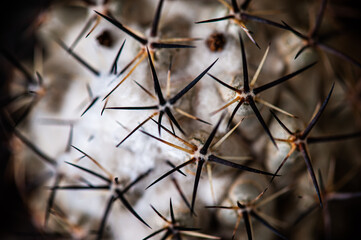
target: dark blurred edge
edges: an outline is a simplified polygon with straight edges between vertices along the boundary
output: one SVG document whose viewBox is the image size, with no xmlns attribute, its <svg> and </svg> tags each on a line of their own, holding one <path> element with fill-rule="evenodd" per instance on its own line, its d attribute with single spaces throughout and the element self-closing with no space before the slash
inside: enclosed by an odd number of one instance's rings
<svg viewBox="0 0 361 240">
<path fill-rule="evenodd" d="M 0 239 L 42 239 L 36 229 L 33 225 L 30 218 L 29 213 L 18 192 L 12 176 L 6 171 L 10 167 L 11 155 L 11 150 L 9 140 L 11 136 L 10 130 L 6 125 L 6 121 L 4 117 L 3 104 L 1 104 L 0 121 L 0 135 L 1 139 L 0 152 L 0 211 Z M 23 0 L 10 1 L 2 2 L 0 18 L 0 47 L 13 54 L 18 59 L 32 59 L 34 45 L 37 41 L 34 34 L 29 27 L 33 25 L 37 16 L 49 6 L 52 0 L 33 0 L 29 1 Z M 5 99 L 9 94 L 8 88 L 11 77 L 11 72 L 12 66 L 0 54 L 0 87 L 1 99 Z"/>
</svg>

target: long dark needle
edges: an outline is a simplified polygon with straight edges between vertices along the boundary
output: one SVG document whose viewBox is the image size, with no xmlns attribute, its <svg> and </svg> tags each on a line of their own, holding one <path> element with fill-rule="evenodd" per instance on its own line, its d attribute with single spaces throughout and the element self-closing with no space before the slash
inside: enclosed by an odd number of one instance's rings
<svg viewBox="0 0 361 240">
<path fill-rule="evenodd" d="M 351 63 L 360 68 L 361 68 L 361 63 L 357 61 L 353 58 L 343 53 L 338 50 L 323 43 L 318 42 L 317 46 L 327 52 L 334 55 L 339 57 Z"/>
<path fill-rule="evenodd" d="M 334 88 L 335 83 L 333 83 L 330 91 L 327 97 L 320 108 L 317 113 L 314 117 L 310 122 L 306 128 L 303 132 L 300 138 L 302 139 L 306 139 L 308 135 L 319 119 L 320 117 L 327 105 L 331 96 L 332 92 Z"/>
<path fill-rule="evenodd" d="M 167 115 L 174 124 L 178 129 L 181 133 L 185 135 L 185 134 L 184 130 L 183 130 L 178 122 L 174 116 L 171 111 L 167 106 L 164 110 Z"/>
<path fill-rule="evenodd" d="M 190 83 L 183 89 L 177 94 L 174 97 L 169 100 L 169 103 L 173 105 L 174 104 L 195 85 L 213 66 L 218 60 L 217 58 L 213 63 L 200 74 Z"/>
<path fill-rule="evenodd" d="M 251 20 L 255 22 L 263 23 L 264 24 L 268 24 L 268 25 L 283 29 L 288 30 L 289 30 L 286 26 L 276 22 L 260 17 L 244 12 L 242 12 L 241 15 L 242 19 L 247 20 Z"/>
<path fill-rule="evenodd" d="M 149 175 L 149 173 L 153 170 L 151 169 L 150 169 L 144 173 L 140 175 L 134 180 L 123 189 L 122 191 L 123 195 L 125 193 L 132 187 L 144 178 Z"/>
<path fill-rule="evenodd" d="M 283 239 L 288 239 L 276 229 L 268 223 L 265 219 L 260 216 L 255 212 L 254 211 L 250 211 L 250 215 L 256 219 L 269 229 L 278 236 Z"/>
<path fill-rule="evenodd" d="M 119 191 L 121 190 L 116 189 L 117 196 L 126 208 L 140 221 L 149 228 L 151 228 L 136 212 L 125 198 L 121 192 Z"/>
<path fill-rule="evenodd" d="M 313 38 L 314 38 L 318 31 L 321 25 L 323 18 L 327 3 L 327 0 L 320 0 L 322 1 L 321 4 L 319 11 L 317 15 L 316 21 L 314 26 L 310 34 L 310 37 Z"/>
<path fill-rule="evenodd" d="M 194 208 L 196 196 L 198 187 L 201 174 L 203 166 L 203 165 L 205 162 L 205 160 L 203 159 L 199 159 L 197 163 L 197 169 L 194 184 L 192 196 L 191 210 L 191 214 L 194 214 Z"/>
<path fill-rule="evenodd" d="M 148 58 L 152 74 L 153 82 L 154 82 L 154 86 L 156 94 L 157 94 L 160 105 L 164 105 L 166 102 L 162 93 L 158 78 L 155 70 L 153 62 L 151 56 L 149 52 L 149 51 L 148 47 L 147 50 Z"/>
<path fill-rule="evenodd" d="M 304 143 L 299 144 L 299 149 L 302 154 L 306 164 L 307 168 L 312 180 L 314 186 L 320 203 L 320 207 L 323 208 L 323 205 L 320 191 L 318 183 L 314 173 L 312 165 L 308 152 Z"/>
<path fill-rule="evenodd" d="M 281 83 L 282 83 L 296 76 L 306 70 L 310 68 L 316 64 L 316 62 L 314 62 L 292 73 L 282 77 L 278 79 L 264 85 L 253 89 L 253 92 L 254 94 L 258 94 Z"/>
<path fill-rule="evenodd" d="M 65 190 L 105 190 L 109 189 L 109 185 L 90 186 L 81 186 L 75 185 L 77 186 L 71 185 L 67 186 L 57 186 L 50 189 Z"/>
<path fill-rule="evenodd" d="M 213 129 L 206 141 L 202 148 L 200 149 L 200 153 L 204 155 L 206 155 L 210 146 L 210 145 L 212 142 L 219 127 L 225 115 L 224 113 L 223 113 L 218 121 L 216 125 Z"/>
<path fill-rule="evenodd" d="M 81 117 L 94 106 L 94 104 L 98 101 L 99 97 L 100 96 L 96 97 L 92 100 L 92 101 L 84 111 L 81 115 Z"/>
<path fill-rule="evenodd" d="M 240 11 L 239 6 L 238 8 L 237 0 L 231 0 L 232 4 L 232 6 L 234 13 L 239 13 Z"/>
<path fill-rule="evenodd" d="M 111 74 L 117 75 L 118 74 L 117 71 L 118 60 L 125 44 L 126 40 L 124 40 L 115 58 L 111 68 L 110 73 Z"/>
<path fill-rule="evenodd" d="M 295 59 L 297 59 L 301 53 L 303 53 L 306 49 L 310 47 L 310 45 L 306 44 L 306 45 L 300 48 L 300 51 L 299 49 L 294 58 Z"/>
<path fill-rule="evenodd" d="M 97 239 L 98 240 L 102 239 L 102 237 L 104 230 L 107 218 L 109 214 L 113 203 L 115 199 L 114 195 L 113 197 L 112 195 L 108 202 L 107 206 L 102 219 L 100 227 L 98 232 Z"/>
<path fill-rule="evenodd" d="M 122 140 L 115 146 L 118 147 L 126 140 L 135 132 L 143 125 L 148 121 L 154 116 L 156 115 L 154 114 L 152 114 L 135 128 Z"/>
<path fill-rule="evenodd" d="M 153 42 L 151 45 L 152 48 L 159 49 L 164 48 L 173 49 L 190 48 L 195 48 L 195 46 L 189 45 L 177 44 L 157 42 Z"/>
<path fill-rule="evenodd" d="M 173 163 L 168 160 L 166 162 L 170 167 L 175 168 L 176 167 Z M 177 171 L 184 176 L 186 176 L 186 175 L 183 171 L 179 170 Z"/>
<path fill-rule="evenodd" d="M 194 22 L 197 24 L 208 23 L 221 21 L 229 19 L 233 19 L 235 18 L 234 15 L 229 15 L 227 16 L 216 18 L 206 20 Z"/>
<path fill-rule="evenodd" d="M 259 174 L 267 175 L 272 176 L 275 174 L 267 172 L 249 167 L 231 162 L 227 160 L 217 157 L 212 154 L 212 155 L 209 156 L 208 161 L 213 162 L 227 166 L 241 170 L 242 170 Z M 279 176 L 280 175 L 275 175 L 275 176 Z"/>
<path fill-rule="evenodd" d="M 148 106 L 132 107 L 107 107 L 104 109 L 117 110 L 153 110 L 158 108 L 157 104 L 152 106 Z"/>
<path fill-rule="evenodd" d="M 160 137 L 161 135 L 161 126 L 162 118 L 164 113 L 165 112 L 161 111 L 159 113 L 158 119 L 158 123 L 157 121 L 158 125 L 158 133 Z"/>
<path fill-rule="evenodd" d="M 171 220 L 172 224 L 175 224 L 176 222 L 174 215 L 173 206 L 172 205 L 172 201 L 170 198 L 170 210 Z"/>
<path fill-rule="evenodd" d="M 172 234 L 172 232 L 169 228 L 166 233 L 164 235 L 160 240 L 167 240 L 169 236 L 173 235 Z"/>
<path fill-rule="evenodd" d="M 229 128 L 232 122 L 234 117 L 238 110 L 244 102 L 244 99 L 241 99 L 234 109 L 229 120 L 228 119 L 227 128 Z"/>
<path fill-rule="evenodd" d="M 169 223 L 169 220 L 165 219 L 167 218 L 163 216 L 156 208 L 151 205 L 150 204 L 151 207 L 160 218 L 164 221 L 168 223 Z"/>
<path fill-rule="evenodd" d="M 361 132 L 354 132 L 356 133 L 343 134 L 331 136 L 310 137 L 307 138 L 307 142 L 308 144 L 319 143 L 334 141 L 338 141 L 351 139 L 361 137 Z"/>
<path fill-rule="evenodd" d="M 282 22 L 286 28 L 297 36 L 304 40 L 307 40 L 307 36 L 304 35 L 299 32 L 287 24 L 286 22 L 282 21 Z"/>
<path fill-rule="evenodd" d="M 65 150 L 67 153 L 70 152 L 71 146 L 73 141 L 73 137 L 74 125 L 72 124 L 70 124 L 69 137 L 67 143 L 66 150 Z"/>
<path fill-rule="evenodd" d="M 156 231 L 144 238 L 142 239 L 145 240 L 146 240 L 153 237 L 154 236 L 168 229 L 166 228 L 168 227 L 163 227 L 165 228 L 162 228 Z"/>
<path fill-rule="evenodd" d="M 247 212 L 246 206 L 245 206 L 239 202 L 237 202 L 238 207 L 242 210 L 242 214 L 244 221 L 247 233 L 248 239 L 251 240 L 252 240 L 252 235 L 251 226 L 250 224 L 248 210 Z"/>
<path fill-rule="evenodd" d="M 216 77 L 210 74 L 210 73 L 206 73 L 216 81 L 227 88 L 236 92 L 240 91 L 238 89 L 231 86 L 222 81 Z"/>
<path fill-rule="evenodd" d="M 118 21 L 115 19 L 108 16 L 102 14 L 94 10 L 97 14 L 104 18 L 111 23 L 129 35 L 139 42 L 143 45 L 147 44 L 147 39 L 145 39 L 139 36 L 133 32 L 128 29 L 124 26 Z"/>
<path fill-rule="evenodd" d="M 172 182 L 173 182 L 176 188 L 182 199 L 186 205 L 189 209 L 190 210 L 191 210 L 191 206 L 183 192 L 180 187 L 178 181 L 174 178 L 172 178 Z"/>
<path fill-rule="evenodd" d="M 176 171 L 177 171 L 182 168 L 188 165 L 189 164 L 193 163 L 196 160 L 193 158 L 181 164 L 164 174 L 160 177 L 157 179 L 146 188 L 147 189 L 149 188 L 158 182 L 171 174 Z"/>
<path fill-rule="evenodd" d="M 246 57 L 244 45 L 241 34 L 239 32 L 239 37 L 241 49 L 242 57 L 243 72 L 244 82 L 244 87 L 243 85 L 244 91 L 245 93 L 249 93 L 250 89 L 249 85 L 248 72 L 247 62 Z"/>
<path fill-rule="evenodd" d="M 325 188 L 323 179 L 322 174 L 320 169 L 318 169 L 318 173 L 319 185 L 322 193 L 325 194 L 325 190 L 326 190 Z"/>
<path fill-rule="evenodd" d="M 46 162 L 52 165 L 52 166 L 56 166 L 57 164 L 56 160 L 50 157 L 43 152 L 29 140 L 23 135 L 15 128 L 13 130 L 15 135 L 27 146 L 37 155 Z"/>
<path fill-rule="evenodd" d="M 276 120 L 279 124 L 285 131 L 291 135 L 294 135 L 293 131 L 292 133 L 291 131 L 288 127 L 287 129 L 287 125 L 286 127 L 285 125 L 277 116 L 274 112 L 275 111 L 270 110 L 271 113 Z"/>
<path fill-rule="evenodd" d="M 65 161 L 65 163 L 66 163 L 79 169 L 86 172 L 103 180 L 107 182 L 107 183 L 111 183 L 111 181 L 106 177 L 89 169 L 85 168 L 75 164 Z"/>
<path fill-rule="evenodd" d="M 158 28 L 159 26 L 159 22 L 161 14 L 161 12 L 164 0 L 159 0 L 159 1 L 155 15 L 153 20 L 151 29 L 150 34 L 151 37 L 156 37 L 157 35 Z"/>
<path fill-rule="evenodd" d="M 259 121 L 269 137 L 276 148 L 278 148 L 276 143 L 270 131 L 265 122 L 256 105 L 253 99 L 254 98 L 248 98 L 248 101 L 256 116 Z"/>
<path fill-rule="evenodd" d="M 50 213 L 54 203 L 56 193 L 56 189 L 53 188 L 57 186 L 58 186 L 60 181 L 61 181 L 62 177 L 63 176 L 57 175 L 54 184 L 47 202 L 46 210 L 45 215 L 45 220 L 44 225 L 46 228 L 49 219 Z"/>
<path fill-rule="evenodd" d="M 88 30 L 92 24 L 97 18 L 96 14 L 95 16 L 94 14 L 86 23 L 79 34 L 74 41 L 70 46 L 69 49 L 72 51 L 76 46 L 80 40 L 85 34 Z"/>
<path fill-rule="evenodd" d="M 61 47 L 72 56 L 81 64 L 84 66 L 96 76 L 100 76 L 100 72 L 93 67 L 89 64 L 83 59 L 78 55 L 75 53 L 65 45 L 65 43 L 60 40 L 61 39 L 55 38 L 55 40 L 59 45 Z"/>
</svg>

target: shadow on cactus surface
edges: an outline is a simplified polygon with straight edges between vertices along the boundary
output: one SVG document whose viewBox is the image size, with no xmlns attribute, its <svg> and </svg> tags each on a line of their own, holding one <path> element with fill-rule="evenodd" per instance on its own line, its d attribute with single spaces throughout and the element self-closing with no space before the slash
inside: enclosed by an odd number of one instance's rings
<svg viewBox="0 0 361 240">
<path fill-rule="evenodd" d="M 55 1 L 36 1 L 29 9 L 26 0 L 4 10 L 13 16 L 1 21 L 9 24 L 2 29 L 0 60 L 4 80 L 1 86 L 1 167 L 3 196 L 1 200 L 2 223 L 0 229 L 0 238 L 5 239 L 250 239 L 336 239 L 359 238 L 361 180 L 357 177 L 361 170 L 360 75 L 361 49 L 359 43 L 361 36 L 357 30 L 361 20 L 361 9 L 356 7 L 356 1 L 324 0 L 311 1 L 221 0 L 95 0 Z"/>
</svg>

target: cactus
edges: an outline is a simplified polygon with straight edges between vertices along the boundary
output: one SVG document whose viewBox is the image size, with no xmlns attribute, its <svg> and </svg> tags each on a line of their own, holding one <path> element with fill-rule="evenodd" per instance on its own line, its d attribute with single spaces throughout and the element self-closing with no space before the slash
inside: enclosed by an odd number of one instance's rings
<svg viewBox="0 0 361 240">
<path fill-rule="evenodd" d="M 1 52 L 13 72 L 9 96 L 3 99 L 2 123 L 12 131 L 12 169 L 7 173 L 13 175 L 19 192 L 28 209 L 38 235 L 46 238 L 55 236 L 78 239 L 230 239 L 335 239 L 349 237 L 356 232 L 357 219 L 350 217 L 344 221 L 335 214 L 347 208 L 347 202 L 360 197 L 360 185 L 355 176 L 359 171 L 361 125 L 360 120 L 358 76 L 361 66 L 357 51 L 350 48 L 359 41 L 356 37 L 341 36 L 341 40 L 328 33 L 342 30 L 346 26 L 336 18 L 338 13 L 335 1 L 299 1 L 292 3 L 282 0 L 269 2 L 264 0 L 226 1 L 139 0 L 135 1 L 96 1 L 54 2 L 43 14 L 47 17 L 32 27 L 41 45 L 34 49 L 34 61 L 26 61 L 4 48 Z M 304 33 L 308 12 L 312 20 L 308 33 Z M 331 207 L 334 200 L 339 200 L 336 211 Z M 19 231 L 4 236 L 19 237 Z M 322 36 L 331 36 L 330 41 Z M 336 229 L 339 224 L 346 225 Z"/>
</svg>

